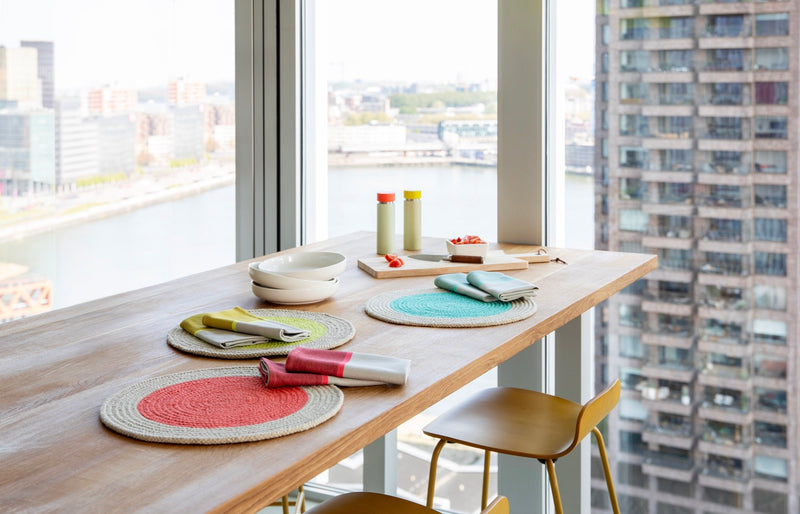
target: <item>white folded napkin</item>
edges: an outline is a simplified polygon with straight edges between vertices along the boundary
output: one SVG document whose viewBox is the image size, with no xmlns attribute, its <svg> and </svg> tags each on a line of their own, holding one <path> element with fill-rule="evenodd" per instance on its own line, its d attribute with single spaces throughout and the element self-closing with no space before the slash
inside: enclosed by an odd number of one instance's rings
<svg viewBox="0 0 800 514">
<path fill-rule="evenodd" d="M 434 285 L 440 288 L 482 301 L 487 302 L 493 302 L 498 300 L 495 297 L 485 291 L 474 286 L 468 282 L 466 273 L 451 273 L 437 276 L 434 281 Z"/>
<path fill-rule="evenodd" d="M 472 285 L 490 294 L 494 297 L 502 301 L 511 301 L 525 297 L 535 296 L 538 286 L 525 281 L 508 276 L 502 273 L 477 270 L 467 274 L 467 281 Z"/>
</svg>

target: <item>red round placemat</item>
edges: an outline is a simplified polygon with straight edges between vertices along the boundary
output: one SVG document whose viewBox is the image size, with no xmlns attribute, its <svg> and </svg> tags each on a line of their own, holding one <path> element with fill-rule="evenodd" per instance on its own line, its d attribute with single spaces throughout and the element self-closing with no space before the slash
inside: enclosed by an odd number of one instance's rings
<svg viewBox="0 0 800 514">
<path fill-rule="evenodd" d="M 263 382 L 259 378 L 249 377 L 224 376 L 183 382 L 162 388 L 148 395 L 141 400 L 137 407 L 140 414 L 151 421 L 175 426 L 201 428 L 233 427 L 263 423 L 283 418 L 300 410 L 308 402 L 308 394 L 298 387 L 266 389 Z"/>
<path fill-rule="evenodd" d="M 334 386 L 295 387 L 270 389 L 264 386 L 256 366 L 234 367 L 196 370 L 151 378 L 130 386 L 107 399 L 100 411 L 101 421 L 112 430 L 137 439 L 154 442 L 193 444 L 217 444 L 263 440 L 306 430 L 321 423 L 335 415 L 341 407 L 343 399 L 342 391 Z"/>
</svg>

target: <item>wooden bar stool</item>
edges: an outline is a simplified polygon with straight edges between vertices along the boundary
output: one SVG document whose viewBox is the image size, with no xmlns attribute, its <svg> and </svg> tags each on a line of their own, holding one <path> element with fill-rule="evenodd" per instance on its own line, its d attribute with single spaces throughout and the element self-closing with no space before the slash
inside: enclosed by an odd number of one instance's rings
<svg viewBox="0 0 800 514">
<path fill-rule="evenodd" d="M 535 458 L 546 465 L 557 514 L 562 514 L 563 510 L 554 465 L 556 460 L 572 451 L 591 431 L 596 438 L 604 470 L 609 495 L 614 513 L 620 512 L 602 436 L 596 427 L 619 402 L 621 383 L 617 380 L 583 406 L 566 399 L 529 390 L 504 387 L 488 389 L 446 412 L 425 427 L 423 433 L 440 439 L 433 452 L 428 487 L 427 506 L 432 507 L 433 503 L 438 457 L 446 442 L 453 442 L 485 450 L 482 507 L 486 505 L 488 493 L 490 458 L 492 452 Z"/>
<path fill-rule="evenodd" d="M 353 492 L 334 497 L 308 510 L 308 514 L 439 514 L 436 511 L 411 501 L 383 494 L 364 492 Z M 486 507 L 482 510 L 480 514 L 509 514 L 509 504 L 505 497 L 498 496 Z"/>
</svg>

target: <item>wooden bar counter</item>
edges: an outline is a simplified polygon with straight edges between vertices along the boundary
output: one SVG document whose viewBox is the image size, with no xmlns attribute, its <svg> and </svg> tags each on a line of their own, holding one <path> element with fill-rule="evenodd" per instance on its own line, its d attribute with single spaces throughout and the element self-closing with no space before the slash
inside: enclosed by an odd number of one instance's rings
<svg viewBox="0 0 800 514">
<path fill-rule="evenodd" d="M 160 512 L 255 511 L 342 460 L 656 268 L 656 256 L 550 248 L 551 254 L 567 261 L 536 264 L 506 274 L 538 284 L 537 313 L 522 321 L 493 327 L 452 329 L 394 325 L 371 318 L 363 311 L 367 299 L 388 290 L 433 288 L 433 276 L 375 279 L 357 267 L 358 258 L 375 256 L 375 233 L 361 232 L 282 252 L 335 251 L 347 255 L 348 263 L 336 295 L 322 303 L 284 308 L 323 312 L 347 319 L 356 326 L 356 338 L 339 349 L 396 356 L 412 360 L 409 382 L 404 387 L 367 387 L 346 389 L 342 410 L 332 419 L 308 431 L 260 442 L 209 446 L 148 443 L 122 436 L 104 427 L 99 420 L 100 406 L 113 394 L 145 378 L 193 369 L 257 364 L 257 360 L 220 360 L 181 353 L 166 344 L 166 333 L 191 314 L 231 308 L 281 308 L 259 300 L 251 293 L 246 261 L 199 274 L 0 325 L 0 512 Z M 422 250 L 443 253 L 444 240 L 425 238 Z M 499 245 L 508 252 L 532 251 L 530 246 Z"/>
</svg>

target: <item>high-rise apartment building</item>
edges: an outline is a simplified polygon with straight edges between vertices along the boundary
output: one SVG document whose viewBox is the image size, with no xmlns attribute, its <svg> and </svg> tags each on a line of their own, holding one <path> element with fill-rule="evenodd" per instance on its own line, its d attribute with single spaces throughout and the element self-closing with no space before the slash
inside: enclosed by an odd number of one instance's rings
<svg viewBox="0 0 800 514">
<path fill-rule="evenodd" d="M 620 375 L 626 387 L 620 405 L 608 423 L 609 453 L 617 459 L 615 470 L 623 512 L 683 513 L 800 513 L 800 375 L 799 264 L 798 260 L 800 156 L 800 1 L 754 0 L 600 0 L 597 15 L 596 132 L 597 248 L 658 254 L 660 268 L 609 301 L 598 318 L 598 381 Z M 592 502 L 599 511 L 605 506 L 602 478 L 597 480 Z"/>
</svg>

